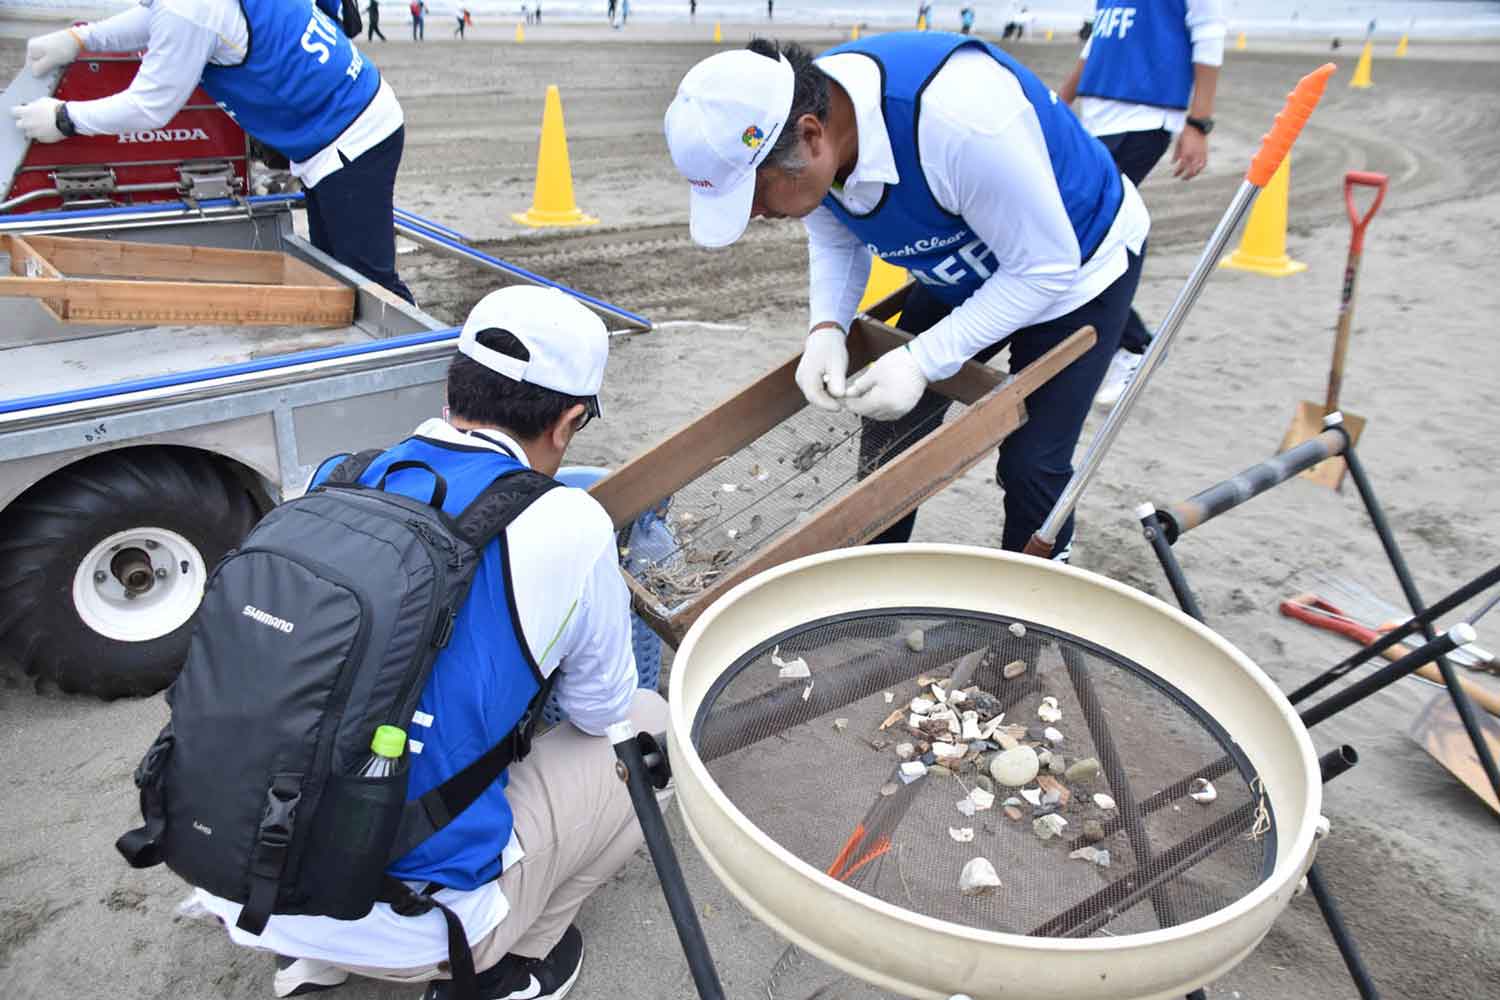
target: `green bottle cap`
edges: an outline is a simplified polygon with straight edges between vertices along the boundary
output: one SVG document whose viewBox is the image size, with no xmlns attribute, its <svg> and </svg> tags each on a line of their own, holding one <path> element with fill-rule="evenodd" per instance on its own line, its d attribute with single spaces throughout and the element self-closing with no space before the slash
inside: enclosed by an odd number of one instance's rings
<svg viewBox="0 0 1500 1000">
<path fill-rule="evenodd" d="M 391 759 L 399 759 L 403 752 L 406 741 L 406 734 L 401 728 L 389 725 L 381 725 L 376 730 L 371 743 L 371 748 L 374 754 Z"/>
</svg>

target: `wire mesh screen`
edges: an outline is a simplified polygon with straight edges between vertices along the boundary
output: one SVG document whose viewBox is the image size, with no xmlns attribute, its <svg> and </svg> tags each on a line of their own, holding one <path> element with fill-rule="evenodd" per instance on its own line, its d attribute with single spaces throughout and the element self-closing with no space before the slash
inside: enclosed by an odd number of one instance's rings
<svg viewBox="0 0 1500 1000">
<path fill-rule="evenodd" d="M 949 404 L 933 395 L 908 420 L 874 426 L 862 433 L 860 418 L 846 411 L 830 413 L 806 406 L 676 491 L 660 510 L 657 531 L 634 533 L 623 542 L 625 559 L 633 576 L 669 609 L 675 609 L 708 588 L 781 533 L 811 516 L 813 512 L 846 495 L 863 477 L 942 424 L 945 412 L 956 416 L 965 409 L 964 404 Z"/>
<path fill-rule="evenodd" d="M 876 610 L 810 625 L 746 655 L 720 679 L 697 715 L 693 740 L 714 781 L 753 824 L 808 864 L 891 904 L 968 927 L 1046 937 L 1132 934 L 1179 924 L 1219 910 L 1249 892 L 1271 869 L 1275 855 L 1274 819 L 1255 778 L 1227 735 L 1198 708 L 1142 667 L 1083 641 L 1036 624 L 933 609 Z M 790 951 L 776 972 L 786 974 Z"/>
</svg>

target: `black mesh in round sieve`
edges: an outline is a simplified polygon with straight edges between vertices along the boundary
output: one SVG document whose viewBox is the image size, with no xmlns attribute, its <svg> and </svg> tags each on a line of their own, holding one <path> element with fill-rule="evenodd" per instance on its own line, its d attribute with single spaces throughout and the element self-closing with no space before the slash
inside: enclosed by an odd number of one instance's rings
<svg viewBox="0 0 1500 1000">
<path fill-rule="evenodd" d="M 1222 728 L 1195 704 L 1143 667 L 1083 640 L 1038 624 L 930 607 L 874 610 L 808 624 L 748 652 L 718 679 L 695 719 L 693 742 L 717 785 L 753 824 L 802 860 L 892 904 L 969 927 L 1050 937 L 1130 934 L 1179 924 L 1215 912 L 1245 895 L 1269 873 L 1275 858 L 1275 820 L 1248 763 Z M 999 784 L 990 772 L 992 758 L 1011 746 L 1032 746 L 1043 763 L 1038 776 L 1015 788 Z M 961 891 L 962 871 L 976 857 L 990 862 L 1002 885 L 969 893 Z M 901 772 L 907 753 L 929 765 L 920 776 Z"/>
</svg>

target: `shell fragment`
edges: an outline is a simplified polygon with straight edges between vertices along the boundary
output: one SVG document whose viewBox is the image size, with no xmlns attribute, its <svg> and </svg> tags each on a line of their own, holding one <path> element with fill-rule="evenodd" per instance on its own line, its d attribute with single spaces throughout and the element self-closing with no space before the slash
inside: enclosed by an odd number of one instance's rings
<svg viewBox="0 0 1500 1000">
<path fill-rule="evenodd" d="M 1216 790 L 1211 782 L 1204 778 L 1197 778 L 1191 784 L 1189 794 L 1194 801 L 1204 805 L 1214 802 L 1218 796 Z"/>
<path fill-rule="evenodd" d="M 977 857 L 967 862 L 961 872 L 959 880 L 960 891 L 965 895 L 979 895 L 1000 887 L 1002 883 L 992 863 L 987 858 Z"/>
<path fill-rule="evenodd" d="M 954 828 L 950 827 L 948 831 L 950 838 L 959 843 L 968 843 L 973 841 L 974 837 L 974 829 L 969 827 L 959 828 Z"/>
</svg>

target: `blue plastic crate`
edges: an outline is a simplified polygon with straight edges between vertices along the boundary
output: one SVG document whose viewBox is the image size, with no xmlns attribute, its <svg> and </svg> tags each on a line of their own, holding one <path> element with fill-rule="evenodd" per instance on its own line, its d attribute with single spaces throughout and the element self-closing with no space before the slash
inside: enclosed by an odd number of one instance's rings
<svg viewBox="0 0 1500 1000">
<path fill-rule="evenodd" d="M 638 687 L 656 690 L 660 679 L 662 642 L 640 616 L 632 615 L 632 643 L 638 676 Z M 672 544 L 664 517 L 666 501 L 661 506 L 640 515 L 632 529 L 632 549 L 638 545 L 651 548 Z M 610 471 L 602 467 L 566 466 L 559 469 L 555 478 L 567 486 L 586 489 Z M 558 707 L 554 693 L 543 707 L 543 721 L 550 726 L 565 720 L 566 714 Z"/>
</svg>

